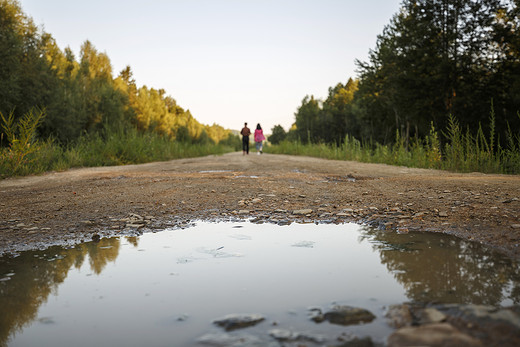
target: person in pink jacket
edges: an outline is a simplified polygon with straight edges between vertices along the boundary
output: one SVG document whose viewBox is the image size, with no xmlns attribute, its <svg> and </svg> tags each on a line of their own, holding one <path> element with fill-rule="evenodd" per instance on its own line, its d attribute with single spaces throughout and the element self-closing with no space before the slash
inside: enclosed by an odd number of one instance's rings
<svg viewBox="0 0 520 347">
<path fill-rule="evenodd" d="M 262 154 L 263 144 L 264 139 L 265 141 L 265 136 L 263 135 L 263 131 L 259 123 L 258 123 L 254 133 L 254 139 L 258 155 Z"/>
</svg>

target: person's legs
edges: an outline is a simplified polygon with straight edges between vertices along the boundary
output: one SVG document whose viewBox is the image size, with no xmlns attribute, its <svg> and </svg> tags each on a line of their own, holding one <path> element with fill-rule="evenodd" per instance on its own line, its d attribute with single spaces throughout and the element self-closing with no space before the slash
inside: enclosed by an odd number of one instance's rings
<svg viewBox="0 0 520 347">
<path fill-rule="evenodd" d="M 246 153 L 246 148 L 247 144 L 246 139 L 245 137 L 242 137 L 242 143 L 243 155 L 247 154 Z"/>
<path fill-rule="evenodd" d="M 249 137 L 245 137 L 245 135 L 242 140 L 243 154 L 243 155 L 248 154 L 249 154 Z"/>
</svg>

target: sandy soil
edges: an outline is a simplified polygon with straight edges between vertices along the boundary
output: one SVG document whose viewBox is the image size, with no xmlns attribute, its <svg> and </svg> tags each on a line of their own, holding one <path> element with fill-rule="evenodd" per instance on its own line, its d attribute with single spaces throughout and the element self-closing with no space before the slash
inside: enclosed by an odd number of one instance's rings
<svg viewBox="0 0 520 347">
<path fill-rule="evenodd" d="M 80 169 L 22 178 L 0 180 L 0 255 L 56 244 L 69 244 L 121 233 L 161 230 L 167 227 L 181 226 L 196 219 L 217 220 L 247 218 L 258 222 L 267 221 L 282 224 L 294 221 L 361 222 L 400 232 L 419 230 L 455 234 L 465 239 L 477 241 L 520 259 L 520 176 L 473 174 L 458 174 L 440 171 L 280 155 L 231 154 L 127 166 Z"/>
</svg>

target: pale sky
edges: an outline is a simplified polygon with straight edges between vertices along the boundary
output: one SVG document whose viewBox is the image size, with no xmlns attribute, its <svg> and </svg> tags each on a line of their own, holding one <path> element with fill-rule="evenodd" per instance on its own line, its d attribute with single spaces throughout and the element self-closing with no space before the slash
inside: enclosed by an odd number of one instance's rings
<svg viewBox="0 0 520 347">
<path fill-rule="evenodd" d="M 287 131 L 294 121 L 294 113 L 306 94 L 325 100 L 329 88 L 356 76 L 355 59 L 367 60 L 369 50 L 375 48 L 377 36 L 399 10 L 400 0 L 130 0 L 19 0 L 24 12 L 55 38 L 60 48 L 70 47 L 78 60 L 80 45 L 89 39 L 99 52 L 106 52 L 110 59 L 115 77 L 127 65 L 131 66 L 137 85 L 165 89 L 183 109 L 188 109 L 199 122 L 206 124 L 216 123 L 230 129 L 240 129 L 246 121 L 254 127 L 259 122 L 267 134 L 275 124 L 281 124 Z"/>
</svg>

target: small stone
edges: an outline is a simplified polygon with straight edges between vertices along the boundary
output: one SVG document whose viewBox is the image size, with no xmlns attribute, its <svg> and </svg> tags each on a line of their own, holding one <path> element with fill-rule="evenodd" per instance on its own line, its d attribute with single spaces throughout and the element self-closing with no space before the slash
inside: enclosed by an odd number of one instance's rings
<svg viewBox="0 0 520 347">
<path fill-rule="evenodd" d="M 407 346 L 470 346 L 472 347 L 483 346 L 480 341 L 472 337 L 461 332 L 451 325 L 447 323 L 438 323 L 436 324 L 429 324 L 424 326 L 414 327 L 405 327 L 400 329 L 395 332 L 388 338 L 387 343 L 388 347 Z"/>
<path fill-rule="evenodd" d="M 340 213 L 336 213 L 336 216 L 339 217 L 347 217 L 351 215 L 346 213 L 341 212 Z"/>
<path fill-rule="evenodd" d="M 298 338 L 298 334 L 293 332 L 289 330 L 281 329 L 273 329 L 269 331 L 269 335 L 273 337 L 275 339 L 281 341 L 286 341 L 295 340 Z"/>
<path fill-rule="evenodd" d="M 133 228 L 138 229 L 144 227 L 144 225 L 142 224 L 133 223 L 129 223 L 124 227 L 129 228 Z"/>
<path fill-rule="evenodd" d="M 304 215 L 311 214 L 313 212 L 312 209 L 300 209 L 302 210 L 297 210 L 293 211 L 293 214 L 296 215 Z"/>
<path fill-rule="evenodd" d="M 446 211 L 439 211 L 438 214 L 439 217 L 448 217 L 448 215 Z"/>
<path fill-rule="evenodd" d="M 337 305 L 323 315 L 324 319 L 328 321 L 333 324 L 344 325 L 351 325 L 370 322 L 376 318 L 371 312 L 362 308 L 353 307 L 349 306 Z"/>
<path fill-rule="evenodd" d="M 405 326 L 411 326 L 413 321 L 412 315 L 410 311 L 410 307 L 406 304 L 400 305 L 393 305 L 388 308 L 386 314 L 385 312 L 385 316 L 388 320 L 388 323 L 391 327 L 396 328 L 401 328 Z"/>
<path fill-rule="evenodd" d="M 419 315 L 420 317 L 420 325 L 425 324 L 438 323 L 442 322 L 446 320 L 446 315 L 434 308 L 425 308 L 425 309 L 421 311 Z"/>
<path fill-rule="evenodd" d="M 520 224 L 513 224 L 510 226 L 514 229 L 520 229 Z"/>
<path fill-rule="evenodd" d="M 255 203 L 259 203 L 263 200 L 260 198 L 255 198 L 250 202 Z"/>
<path fill-rule="evenodd" d="M 213 321 L 213 323 L 223 328 L 227 331 L 229 331 L 247 327 L 255 325 L 261 322 L 266 319 L 262 315 L 256 314 L 231 314 L 217 319 Z"/>
<path fill-rule="evenodd" d="M 250 211 L 248 210 L 239 210 L 238 213 L 240 215 L 246 215 L 250 213 Z"/>
</svg>

